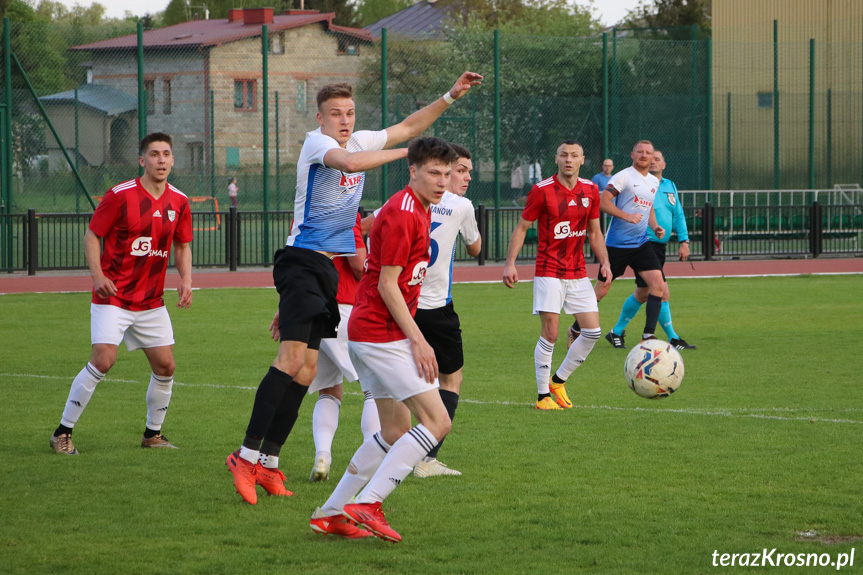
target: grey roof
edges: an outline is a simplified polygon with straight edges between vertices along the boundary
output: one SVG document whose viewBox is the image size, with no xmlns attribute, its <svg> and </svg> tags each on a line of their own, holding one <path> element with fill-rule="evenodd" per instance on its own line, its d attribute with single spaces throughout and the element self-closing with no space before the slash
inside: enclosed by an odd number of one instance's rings
<svg viewBox="0 0 863 575">
<path fill-rule="evenodd" d="M 396 13 L 386 17 L 364 28 L 375 37 L 381 37 L 381 29 L 386 28 L 388 35 L 396 35 L 419 39 L 434 38 L 439 37 L 443 22 L 449 15 L 453 8 L 451 3 L 445 6 L 439 6 L 436 1 L 420 0 L 418 2 Z"/>
<path fill-rule="evenodd" d="M 84 84 L 78 88 L 78 98 L 79 104 L 84 105 L 110 116 L 114 116 L 137 109 L 137 98 L 124 92 L 115 89 L 109 86 L 96 84 Z M 75 100 L 74 89 L 65 92 L 44 96 L 39 98 L 43 104 L 72 104 Z"/>
</svg>

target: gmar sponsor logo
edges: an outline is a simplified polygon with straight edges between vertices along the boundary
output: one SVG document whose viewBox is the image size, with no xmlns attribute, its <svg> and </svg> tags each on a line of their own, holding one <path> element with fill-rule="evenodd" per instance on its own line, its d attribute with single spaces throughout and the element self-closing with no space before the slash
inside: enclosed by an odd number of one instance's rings
<svg viewBox="0 0 863 575">
<path fill-rule="evenodd" d="M 412 272 L 411 280 L 408 283 L 409 286 L 420 285 L 423 283 L 428 265 L 428 261 L 421 261 L 417 263 Z"/>
<path fill-rule="evenodd" d="M 357 174 L 347 175 L 343 173 L 340 180 L 340 186 L 346 189 L 356 188 L 360 183 L 362 178 L 362 174 Z"/>
<path fill-rule="evenodd" d="M 168 258 L 168 250 L 152 250 L 152 237 L 141 236 L 132 242 L 130 254 L 134 256 L 144 256 Z"/>
<path fill-rule="evenodd" d="M 585 235 L 585 230 L 571 230 L 569 221 L 562 221 L 555 225 L 554 232 L 554 239 L 564 239 L 570 237 L 579 237 Z"/>
</svg>

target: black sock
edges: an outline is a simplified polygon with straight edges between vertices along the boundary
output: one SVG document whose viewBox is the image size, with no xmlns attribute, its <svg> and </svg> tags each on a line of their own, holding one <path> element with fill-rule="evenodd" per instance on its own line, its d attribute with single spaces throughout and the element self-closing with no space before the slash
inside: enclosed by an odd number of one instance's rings
<svg viewBox="0 0 863 575">
<path fill-rule="evenodd" d="M 556 374 L 553 374 L 551 379 L 552 381 L 553 382 L 557 384 L 561 384 L 565 383 L 565 380 L 560 379 Z"/>
<path fill-rule="evenodd" d="M 156 436 L 160 434 L 160 431 L 153 430 L 147 427 L 144 432 L 144 438 L 148 439 Z"/>
<path fill-rule="evenodd" d="M 263 439 L 261 450 L 270 455 L 278 456 L 298 417 L 299 409 L 308 391 L 308 387 L 291 381 L 286 390 L 280 403 L 275 411 L 271 424 Z"/>
<path fill-rule="evenodd" d="M 662 301 L 661 297 L 649 293 L 646 304 L 646 321 L 644 329 L 644 334 L 654 334 L 656 329 L 659 314 L 661 309 Z"/>
<path fill-rule="evenodd" d="M 459 398 L 458 394 L 448 390 L 440 389 L 439 392 L 444 405 L 451 421 L 453 421 L 456 410 L 458 406 Z M 427 457 L 436 458 L 439 451 L 445 439 L 444 437 L 427 455 Z"/>
<path fill-rule="evenodd" d="M 538 398 L 537 400 L 538 402 L 543 400 L 545 398 L 550 398 L 552 394 L 548 393 L 544 393 L 546 394 L 538 394 Z"/>
<path fill-rule="evenodd" d="M 293 382 L 291 376 L 271 366 L 267 373 L 262 380 L 257 390 L 252 412 L 243 445 L 251 450 L 259 450 L 263 439 L 272 424 L 277 409 L 280 405 L 287 389 Z"/>
<path fill-rule="evenodd" d="M 61 424 L 60 424 L 53 434 L 56 438 L 57 437 L 63 434 L 67 434 L 71 435 L 73 430 L 73 428 L 68 427 Z"/>
</svg>

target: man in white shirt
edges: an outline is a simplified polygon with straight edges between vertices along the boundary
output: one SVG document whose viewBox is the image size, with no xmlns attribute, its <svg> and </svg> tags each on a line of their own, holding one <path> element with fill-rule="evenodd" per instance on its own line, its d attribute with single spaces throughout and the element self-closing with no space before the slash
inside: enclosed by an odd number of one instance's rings
<svg viewBox="0 0 863 575">
<path fill-rule="evenodd" d="M 465 197 L 471 179 L 472 165 L 470 152 L 462 146 L 449 143 L 459 157 L 453 164 L 449 189 L 445 193 L 440 203 L 431 207 L 431 251 L 429 264 L 420 294 L 415 320 L 423 335 L 434 350 L 439 368 L 440 396 L 452 421 L 458 405 L 464 358 L 459 318 L 452 303 L 452 271 L 457 239 L 460 233 L 468 254 L 474 258 L 481 252 L 481 239 L 472 202 Z M 442 443 L 442 439 L 414 469 L 414 476 L 425 477 L 462 474 L 450 468 L 436 459 Z"/>
</svg>

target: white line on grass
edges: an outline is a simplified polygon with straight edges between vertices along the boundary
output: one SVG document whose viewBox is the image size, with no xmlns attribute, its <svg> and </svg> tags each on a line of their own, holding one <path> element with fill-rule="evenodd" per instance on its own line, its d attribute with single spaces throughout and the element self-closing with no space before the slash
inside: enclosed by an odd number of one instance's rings
<svg viewBox="0 0 863 575">
<path fill-rule="evenodd" d="M 814 417 L 796 417 L 776 415 L 769 415 L 770 412 L 787 413 L 812 413 L 822 411 L 846 413 L 862 411 L 854 408 L 835 409 L 807 409 L 770 407 L 766 408 L 701 408 L 669 409 L 653 408 L 608 406 L 598 405 L 580 405 L 574 404 L 574 408 L 585 409 L 655 413 L 675 413 L 687 415 L 700 415 L 726 417 L 735 417 L 789 421 L 797 421 L 851 424 L 863 424 L 861 420 Z M 258 387 L 209 384 L 185 383 L 174 381 L 175 385 L 183 387 L 195 387 L 217 389 L 232 389 L 246 391 L 256 391 Z M 531 405 L 533 403 L 505 401 L 486 401 L 463 398 L 459 402 L 477 405 L 524 406 Z M 12 377 L 51 380 L 71 381 L 72 377 L 29 374 L 0 373 L 1 378 Z M 129 380 L 113 378 L 106 378 L 102 381 L 125 383 L 143 383 L 143 380 Z M 344 391 L 344 395 L 362 396 L 362 393 Z"/>
</svg>

